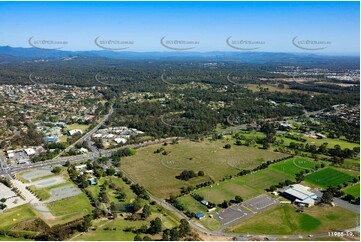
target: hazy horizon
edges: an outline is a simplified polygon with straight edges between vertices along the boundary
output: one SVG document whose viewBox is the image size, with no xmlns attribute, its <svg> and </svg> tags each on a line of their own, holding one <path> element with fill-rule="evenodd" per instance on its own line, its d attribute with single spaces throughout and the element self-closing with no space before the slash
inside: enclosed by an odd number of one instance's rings
<svg viewBox="0 0 361 242">
<path fill-rule="evenodd" d="M 199 52 L 207 52 L 218 51 L 224 52 L 247 51 L 281 53 L 354 56 L 359 56 L 360 31 L 359 20 L 359 2 L 50 2 L 0 2 L 0 46 L 24 47 L 56 48 L 67 51 L 93 51 L 105 49 L 114 50 L 124 50 L 132 52 L 168 52 L 176 50 Z M 63 42 L 59 45 L 50 44 L 44 47 L 44 41 Z"/>
</svg>

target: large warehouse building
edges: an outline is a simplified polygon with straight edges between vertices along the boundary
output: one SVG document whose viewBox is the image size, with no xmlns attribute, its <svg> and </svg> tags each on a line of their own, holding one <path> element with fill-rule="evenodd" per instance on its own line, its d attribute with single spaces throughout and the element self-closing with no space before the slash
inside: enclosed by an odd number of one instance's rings
<svg viewBox="0 0 361 242">
<path fill-rule="evenodd" d="M 281 195 L 286 198 L 292 201 L 292 202 L 301 206 L 309 207 L 314 205 L 316 200 L 318 199 L 318 196 L 314 193 L 310 192 L 307 187 L 303 186 L 299 184 L 294 184 L 281 191 L 280 192 Z"/>
</svg>

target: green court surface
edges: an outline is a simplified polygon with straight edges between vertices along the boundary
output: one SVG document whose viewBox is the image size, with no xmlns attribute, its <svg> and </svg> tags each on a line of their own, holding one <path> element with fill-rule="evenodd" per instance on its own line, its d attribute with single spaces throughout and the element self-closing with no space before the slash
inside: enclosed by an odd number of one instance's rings
<svg viewBox="0 0 361 242">
<path fill-rule="evenodd" d="M 345 182 L 347 182 L 351 181 L 354 177 L 344 172 L 342 172 L 334 168 L 327 167 L 329 168 L 326 168 L 305 176 L 305 181 L 309 182 L 316 185 L 326 188 L 330 186 L 336 186 Z"/>
</svg>

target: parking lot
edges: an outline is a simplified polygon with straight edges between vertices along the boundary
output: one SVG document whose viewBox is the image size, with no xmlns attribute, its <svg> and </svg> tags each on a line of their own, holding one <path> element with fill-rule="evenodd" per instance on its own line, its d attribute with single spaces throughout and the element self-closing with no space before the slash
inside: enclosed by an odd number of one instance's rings
<svg viewBox="0 0 361 242">
<path fill-rule="evenodd" d="M 72 184 L 68 185 L 54 188 L 49 191 L 51 195 L 51 197 L 46 201 L 47 203 L 55 201 L 64 199 L 69 197 L 73 197 L 74 196 L 79 195 L 82 193 L 80 189 L 74 185 Z"/>
<path fill-rule="evenodd" d="M 244 208 L 239 204 L 237 204 L 225 209 L 214 215 L 214 219 L 215 218 L 223 223 L 223 225 L 227 225 L 236 221 L 244 219 L 253 215 L 254 214 L 250 211 Z"/>
<path fill-rule="evenodd" d="M 261 195 L 254 198 L 246 201 L 240 204 L 233 205 L 228 208 L 221 211 L 214 215 L 214 218 L 218 220 L 225 226 L 229 225 L 233 223 L 238 222 L 254 215 L 267 209 L 276 206 L 280 202 L 266 195 Z"/>
<path fill-rule="evenodd" d="M 48 176 L 52 174 L 51 169 L 40 169 L 38 170 L 27 172 L 21 175 L 23 178 L 31 182 L 31 180 L 46 176 Z"/>
<path fill-rule="evenodd" d="M 39 180 L 38 180 L 32 183 L 38 189 L 39 189 L 43 188 L 60 184 L 66 182 L 66 180 L 59 176 L 55 176 L 47 178 Z"/>
<path fill-rule="evenodd" d="M 258 212 L 260 212 L 276 205 L 279 204 L 279 201 L 267 196 L 268 195 L 262 195 L 257 197 L 256 197 L 247 201 L 246 201 L 242 204 L 243 206 L 248 208 L 257 213 Z"/>
</svg>

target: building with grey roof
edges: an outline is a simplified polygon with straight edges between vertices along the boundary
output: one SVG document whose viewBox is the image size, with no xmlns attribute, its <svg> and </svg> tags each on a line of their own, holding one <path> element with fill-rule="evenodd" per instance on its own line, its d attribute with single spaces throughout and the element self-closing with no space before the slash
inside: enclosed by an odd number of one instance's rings
<svg viewBox="0 0 361 242">
<path fill-rule="evenodd" d="M 291 200 L 294 203 L 301 206 L 309 207 L 314 205 L 316 200 L 318 200 L 318 196 L 314 193 L 310 192 L 308 188 L 302 185 L 298 184 L 295 184 L 288 187 L 281 191 L 280 192 L 281 195 L 287 199 Z"/>
</svg>

